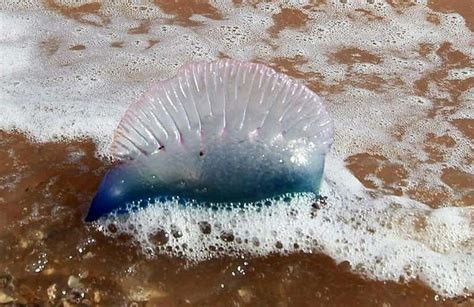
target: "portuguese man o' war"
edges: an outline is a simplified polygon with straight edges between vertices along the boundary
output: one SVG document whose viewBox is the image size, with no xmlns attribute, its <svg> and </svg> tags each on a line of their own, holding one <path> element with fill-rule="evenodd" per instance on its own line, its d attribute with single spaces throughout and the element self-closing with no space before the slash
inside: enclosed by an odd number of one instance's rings
<svg viewBox="0 0 474 307">
<path fill-rule="evenodd" d="M 323 174 L 325 156 L 333 141 L 333 124 L 319 96 L 301 83 L 262 64 L 225 59 L 211 62 L 192 63 L 181 68 L 175 77 L 155 84 L 139 101 L 130 106 L 117 128 L 110 148 L 112 156 L 120 162 L 106 174 L 91 205 L 85 221 L 93 221 L 112 213 L 120 214 L 151 204 L 158 205 L 168 199 L 178 199 L 183 205 L 192 204 L 228 208 L 232 205 L 261 203 L 276 197 L 286 197 L 295 193 L 313 193 L 317 195 Z"/>
</svg>

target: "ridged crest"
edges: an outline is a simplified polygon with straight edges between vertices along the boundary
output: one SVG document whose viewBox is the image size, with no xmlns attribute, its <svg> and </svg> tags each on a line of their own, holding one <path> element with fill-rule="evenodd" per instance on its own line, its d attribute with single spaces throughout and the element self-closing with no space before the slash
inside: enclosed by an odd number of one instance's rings
<svg viewBox="0 0 474 307">
<path fill-rule="evenodd" d="M 155 84 L 139 101 L 130 106 L 116 130 L 111 148 L 112 155 L 119 159 L 135 159 L 142 155 L 150 155 L 165 149 L 184 144 L 200 147 L 207 141 L 216 137 L 226 137 L 241 140 L 257 138 L 264 142 L 280 138 L 287 141 L 304 139 L 311 142 L 326 153 L 333 141 L 333 126 L 320 98 L 303 84 L 262 64 L 226 59 L 209 62 L 192 63 L 181 68 L 175 77 Z"/>
</svg>

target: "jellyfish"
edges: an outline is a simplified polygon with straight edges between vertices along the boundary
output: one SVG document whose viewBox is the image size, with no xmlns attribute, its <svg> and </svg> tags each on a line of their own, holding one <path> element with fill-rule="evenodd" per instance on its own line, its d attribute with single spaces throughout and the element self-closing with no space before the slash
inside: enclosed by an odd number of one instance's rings
<svg viewBox="0 0 474 307">
<path fill-rule="evenodd" d="M 333 141 L 333 124 L 319 96 L 302 83 L 262 64 L 228 59 L 223 59 L 215 61 L 191 63 L 180 68 L 175 77 L 157 83 L 136 102 L 130 105 L 115 131 L 110 148 L 111 156 L 117 161 L 104 177 L 90 207 L 85 221 L 93 221 L 110 214 L 129 214 L 133 204 L 143 207 L 151 205 L 157 206 L 169 199 L 178 199 L 183 204 L 199 204 L 203 206 L 226 207 L 235 204 L 256 204 L 269 199 L 302 193 L 318 193 L 323 174 L 325 157 Z"/>
</svg>

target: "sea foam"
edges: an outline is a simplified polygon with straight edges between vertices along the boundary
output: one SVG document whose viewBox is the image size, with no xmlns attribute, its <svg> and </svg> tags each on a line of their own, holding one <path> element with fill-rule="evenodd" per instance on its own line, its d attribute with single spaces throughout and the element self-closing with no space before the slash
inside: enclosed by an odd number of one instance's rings
<svg viewBox="0 0 474 307">
<path fill-rule="evenodd" d="M 423 1 L 399 11 L 385 2 L 329 1 L 323 10 L 305 8 L 306 2 L 295 6 L 310 18 L 302 30 L 284 26 L 276 35 L 266 30 L 275 24 L 272 15 L 281 12 L 281 6 L 271 3 L 235 7 L 225 1 L 212 3 L 226 17 L 221 20 L 198 15 L 190 17 L 199 27 L 190 27 L 177 23 L 164 25 L 171 17 L 152 4 L 134 5 L 121 3 L 121 11 L 104 4 L 100 13 L 109 17 L 106 21 L 94 12 L 77 19 L 56 12 L 37 12 L 39 5 L 25 1 L 8 1 L 1 4 L 0 23 L 0 129 L 23 131 L 37 141 L 90 138 L 98 144 L 98 155 L 107 156 L 112 134 L 126 110 L 154 82 L 171 77 L 184 63 L 221 57 L 261 61 L 311 84 L 328 103 L 328 110 L 335 122 L 335 143 L 326 165 L 326 176 L 320 192 L 327 197 L 326 205 L 315 204 L 303 194 L 287 202 L 275 199 L 271 206 L 239 213 L 191 208 L 183 210 L 171 201 L 167 206 L 152 207 L 134 214 L 127 220 L 118 222 L 112 219 L 100 225 L 108 235 L 108 223 L 116 223 L 117 231 L 131 233 L 146 253 L 178 255 L 197 261 L 226 254 L 246 253 L 258 256 L 271 253 L 322 252 L 334 258 L 337 262 L 348 261 L 354 271 L 379 280 L 420 279 L 445 297 L 474 293 L 473 224 L 473 207 L 455 207 L 446 202 L 442 208 L 432 209 L 405 196 L 388 196 L 366 188 L 346 169 L 343 161 L 350 155 L 375 150 L 396 161 L 415 157 L 415 162 L 410 162 L 406 188 L 416 187 L 417 182 L 447 187 L 440 179 L 441 169 L 452 164 L 472 173 L 465 157 L 471 152 L 470 142 L 448 122 L 469 117 L 472 89 L 458 96 L 460 106 L 438 116 L 427 116 L 438 99 L 450 99 L 451 95 L 442 82 L 429 82 L 426 94 L 413 88 L 416 81 L 445 65 L 441 54 L 433 49 L 420 57 L 420 45 L 437 48 L 445 43 L 472 59 L 474 51 L 470 45 L 471 33 L 460 15 L 453 13 L 442 14 L 429 9 Z M 423 149 L 427 130 L 439 134 L 450 132 L 456 143 L 456 149 L 448 152 L 443 163 L 424 163 L 429 160 Z M 365 62 L 355 54 L 349 62 L 334 59 L 334 52 L 351 47 L 380 57 L 380 61 Z M 129 34 L 147 18 L 153 18 L 147 33 Z M 457 67 L 450 70 L 448 79 L 464 79 L 464 70 Z M 403 138 L 397 140 L 393 134 L 399 126 L 407 128 Z M 431 15 L 440 20 L 438 25 L 427 20 Z M 165 238 L 157 243 L 157 233 Z M 109 22 L 104 27 L 98 24 L 103 21 Z M 361 79 L 348 78 L 359 75 Z"/>
</svg>

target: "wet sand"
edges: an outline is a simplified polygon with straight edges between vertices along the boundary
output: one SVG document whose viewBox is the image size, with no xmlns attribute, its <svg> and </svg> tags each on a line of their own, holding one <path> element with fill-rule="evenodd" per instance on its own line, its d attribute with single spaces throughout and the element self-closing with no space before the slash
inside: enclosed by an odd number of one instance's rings
<svg viewBox="0 0 474 307">
<path fill-rule="evenodd" d="M 349 264 L 344 262 L 337 265 L 329 257 L 319 254 L 296 254 L 289 256 L 274 255 L 265 258 L 221 259 L 191 265 L 182 259 L 162 257 L 149 259 L 126 237 L 108 238 L 82 221 L 102 176 L 109 165 L 94 157 L 94 145 L 89 141 L 36 144 L 22 135 L 1 132 L 0 157 L 9 163 L 0 166 L 3 187 L 1 191 L 0 266 L 0 300 L 5 303 L 59 304 L 116 305 L 135 303 L 148 306 L 210 305 L 217 306 L 239 305 L 260 306 L 343 306 L 352 305 L 403 306 L 413 304 L 421 306 L 473 306 L 473 298 L 444 299 L 418 282 L 403 283 L 371 281 L 351 272 Z M 5 181 L 16 183 L 14 190 L 4 186 Z"/>
<path fill-rule="evenodd" d="M 343 306 L 352 305 L 403 306 L 407 305 L 428 306 L 442 305 L 457 306 L 474 306 L 474 297 L 444 299 L 419 282 L 385 282 L 369 280 L 351 271 L 348 263 L 337 264 L 327 256 L 319 254 L 274 255 L 265 258 L 225 259 L 212 260 L 192 265 L 181 259 L 161 257 L 150 259 L 144 256 L 128 237 L 108 238 L 82 221 L 101 178 L 112 164 L 96 157 L 96 147 L 90 140 L 37 143 L 20 133 L 0 131 L 0 264 L 0 303 L 13 304 L 64 305 L 117 305 L 134 304 L 141 306 L 217 305 L 288 306 Z M 474 119 L 451 119 L 452 132 L 426 131 L 424 139 L 418 140 L 413 152 L 421 149 L 430 159 L 420 161 L 414 153 L 387 155 L 380 144 L 373 144 L 370 149 L 347 156 L 346 165 L 364 185 L 375 193 L 403 195 L 435 207 L 448 203 L 458 206 L 468 206 L 474 203 L 474 175 L 463 170 L 457 165 L 443 164 L 458 147 L 457 131 L 470 143 L 474 138 Z M 327 83 L 321 73 L 299 69 L 308 62 L 304 57 L 280 57 L 253 60 L 265 63 L 293 77 L 307 81 L 309 87 L 325 96 L 329 104 L 337 104 L 333 96 L 344 92 L 348 85 L 382 93 L 388 88 L 408 86 L 399 78 L 364 74 L 351 70 L 354 65 L 362 63 L 377 65 L 384 61 L 384 56 L 348 45 L 328 56 L 334 63 L 348 65 L 348 72 L 341 83 Z M 448 43 L 435 46 L 427 43 L 419 45 L 418 56 L 424 58 L 437 54 L 442 60 L 442 64 L 430 70 L 413 84 L 417 95 L 432 99 L 433 104 L 423 117 L 447 121 L 447 116 L 462 108 L 462 96 L 474 86 L 474 79 L 448 80 L 448 70 L 472 66 L 472 59 Z M 189 18 L 196 14 L 215 20 L 226 18 L 218 9 L 203 1 L 194 2 L 184 10 L 182 2 L 154 1 L 159 8 L 171 16 L 166 23 L 198 28 L 201 22 Z M 76 21 L 95 27 L 105 26 L 111 21 L 98 2 L 71 8 L 51 0 L 46 2 L 48 8 Z M 274 24 L 268 31 L 275 38 L 286 28 L 304 30 L 308 17 L 299 9 L 286 9 L 273 16 Z M 437 13 L 459 12 L 472 32 L 474 21 L 472 1 L 429 1 L 429 7 Z M 413 180 L 414 173 L 431 176 L 422 165 L 442 164 L 441 184 Z M 53 39 L 45 42 L 41 47 L 48 56 L 54 56 L 61 42 Z M 409 137 L 411 125 L 401 125 L 392 134 L 401 142 Z M 139 26 L 127 30 L 130 35 L 146 34 L 152 25 L 145 19 Z M 375 21 L 381 18 L 371 11 L 356 11 L 353 17 Z M 387 1 L 396 9 L 402 11 L 413 4 L 409 1 Z M 449 95 L 440 99 L 429 89 L 435 86 Z M 78 44 L 70 47 L 71 53 L 87 50 L 88 46 Z M 315 1 L 312 9 L 323 10 L 326 1 Z M 440 23 L 436 14 L 425 17 L 430 23 Z M 150 39 L 147 48 L 159 47 L 159 40 Z M 115 41 L 110 48 L 122 48 L 125 42 Z M 468 165 L 472 163 L 472 158 L 467 155 L 461 160 Z M 235 7 L 247 4 L 235 0 Z M 98 18 L 85 18 L 92 15 Z"/>
</svg>

